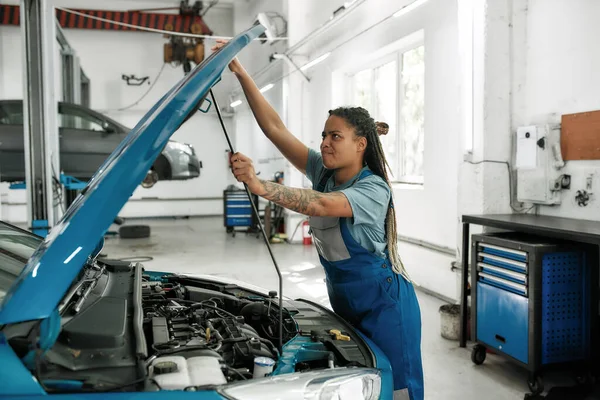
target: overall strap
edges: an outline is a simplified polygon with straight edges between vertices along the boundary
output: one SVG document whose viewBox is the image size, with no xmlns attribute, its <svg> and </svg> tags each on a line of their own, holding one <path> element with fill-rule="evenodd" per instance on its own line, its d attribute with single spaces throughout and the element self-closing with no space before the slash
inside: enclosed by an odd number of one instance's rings
<svg viewBox="0 0 600 400">
<path fill-rule="evenodd" d="M 333 175 L 336 171 L 332 169 L 326 169 L 323 174 L 318 184 L 315 188 L 315 190 L 319 192 L 323 192 L 328 181 Z M 353 184 L 360 180 L 375 174 L 370 170 L 364 170 L 355 181 Z"/>
<path fill-rule="evenodd" d="M 315 190 L 319 192 L 323 192 L 328 181 L 333 175 L 335 171 L 336 170 L 330 169 L 325 169 L 321 179 L 318 184 L 315 188 Z"/>
<path fill-rule="evenodd" d="M 366 177 L 374 175 L 374 173 L 370 170 L 366 169 L 368 170 L 363 170 L 357 180 L 360 180 L 366 178 Z"/>
</svg>

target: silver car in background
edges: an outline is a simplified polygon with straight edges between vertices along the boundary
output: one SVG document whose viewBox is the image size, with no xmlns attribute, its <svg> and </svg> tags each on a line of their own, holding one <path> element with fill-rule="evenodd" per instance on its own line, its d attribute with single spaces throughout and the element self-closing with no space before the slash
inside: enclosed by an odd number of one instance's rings
<svg viewBox="0 0 600 400">
<path fill-rule="evenodd" d="M 89 180 L 105 160 L 126 136 L 131 129 L 102 114 L 81 105 L 60 102 L 58 107 L 59 113 L 58 117 L 60 156 L 60 169 L 65 174 L 84 181 Z M 23 105 L 21 100 L 0 100 L 0 182 L 19 182 L 25 180 L 24 136 L 23 131 Z M 202 165 L 191 145 L 170 140 L 154 163 L 142 185 L 144 187 L 152 187 L 158 180 L 185 180 L 199 177 Z"/>
</svg>

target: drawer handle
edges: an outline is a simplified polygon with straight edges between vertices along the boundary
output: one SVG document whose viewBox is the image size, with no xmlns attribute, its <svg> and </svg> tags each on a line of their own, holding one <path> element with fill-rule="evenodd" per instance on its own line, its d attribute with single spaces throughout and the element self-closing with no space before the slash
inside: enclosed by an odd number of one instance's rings
<svg viewBox="0 0 600 400">
<path fill-rule="evenodd" d="M 495 335 L 496 340 L 497 340 L 504 344 L 506 343 L 506 339 L 503 337 L 499 335 Z"/>
<path fill-rule="evenodd" d="M 514 290 L 527 297 L 528 291 L 525 285 L 520 284 L 501 278 L 488 274 L 484 272 L 480 272 L 479 275 L 480 278 L 483 278 L 484 282 L 502 289 L 507 290 L 507 288 L 511 288 L 508 290 Z"/>
</svg>

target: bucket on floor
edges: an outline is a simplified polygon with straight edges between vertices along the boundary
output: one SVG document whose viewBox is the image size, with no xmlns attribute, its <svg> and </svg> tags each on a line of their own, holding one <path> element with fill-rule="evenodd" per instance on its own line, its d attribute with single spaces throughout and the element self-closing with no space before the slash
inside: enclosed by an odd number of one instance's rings
<svg viewBox="0 0 600 400">
<path fill-rule="evenodd" d="M 446 339 L 451 340 L 458 340 L 460 333 L 460 305 L 452 304 L 446 304 L 441 306 L 439 310 L 440 314 L 441 326 L 441 336 Z"/>
</svg>

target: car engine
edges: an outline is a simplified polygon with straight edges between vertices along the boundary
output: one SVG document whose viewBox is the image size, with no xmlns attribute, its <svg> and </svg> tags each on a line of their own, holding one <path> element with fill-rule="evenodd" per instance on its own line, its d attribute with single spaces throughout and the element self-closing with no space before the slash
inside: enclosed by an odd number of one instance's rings
<svg viewBox="0 0 600 400">
<path fill-rule="evenodd" d="M 166 283 L 145 281 L 142 285 L 142 292 L 144 316 L 144 331 L 149 347 L 149 352 L 154 358 L 151 364 L 151 375 L 161 388 L 183 389 L 188 386 L 217 385 L 234 379 L 256 377 L 254 366 L 256 357 L 264 357 L 268 360 L 277 360 L 279 352 L 275 345 L 278 334 L 278 325 L 276 309 L 271 306 L 272 299 L 254 299 L 237 297 L 209 289 L 183 285 L 179 283 Z M 286 319 L 286 341 L 294 335 L 295 327 L 292 319 Z"/>
</svg>

